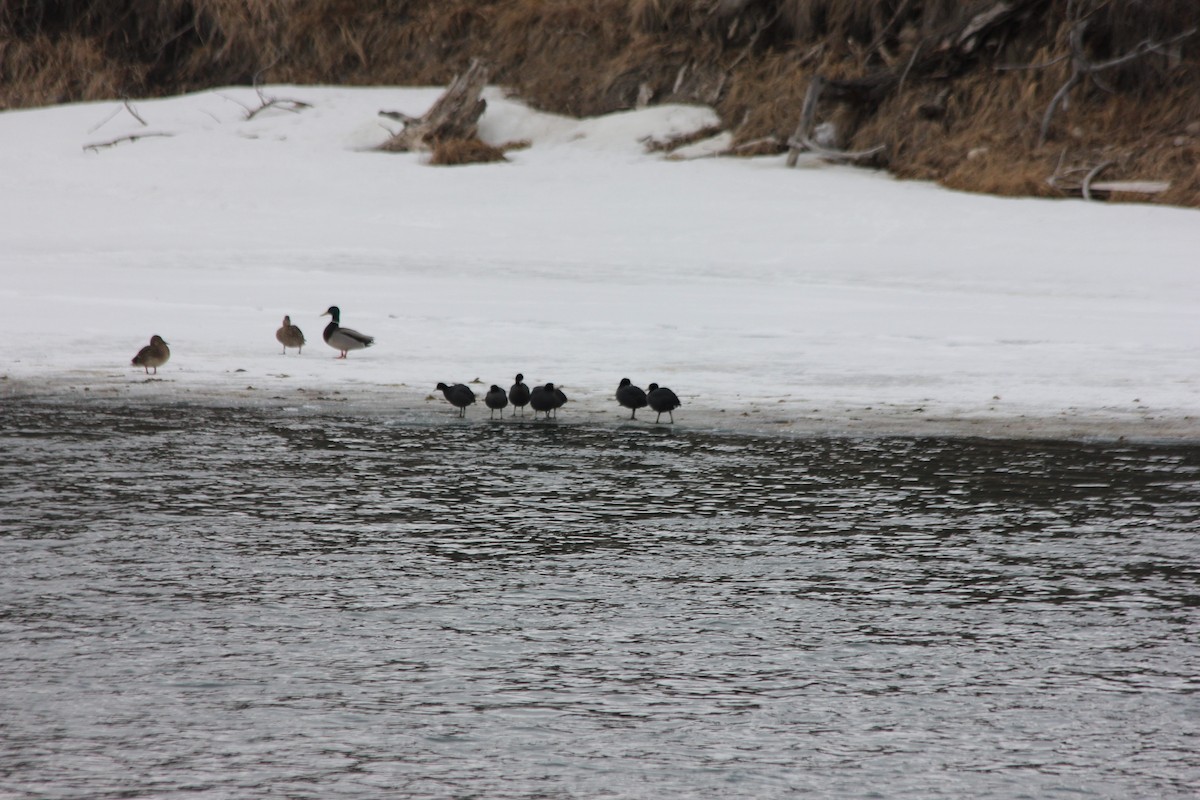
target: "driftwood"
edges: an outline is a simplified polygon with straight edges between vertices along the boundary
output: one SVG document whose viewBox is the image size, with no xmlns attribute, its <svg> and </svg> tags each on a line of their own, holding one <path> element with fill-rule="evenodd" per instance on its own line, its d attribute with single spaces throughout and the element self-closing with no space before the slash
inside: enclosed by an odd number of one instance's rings
<svg viewBox="0 0 1200 800">
<path fill-rule="evenodd" d="M 1054 188 L 1069 194 L 1079 194 L 1086 200 L 1097 199 L 1095 193 L 1111 194 L 1119 192 L 1151 195 L 1164 193 L 1169 190 L 1171 185 L 1169 181 L 1128 180 L 1124 181 L 1096 181 L 1102 172 L 1118 162 L 1108 160 L 1092 166 L 1064 168 L 1062 163 L 1066 153 L 1065 150 L 1054 173 L 1046 182 Z"/>
<path fill-rule="evenodd" d="M 390 152 L 429 151 L 441 140 L 468 140 L 477 138 L 477 123 L 486 108 L 486 102 L 480 96 L 488 78 L 488 69 L 476 58 L 466 72 L 456 77 L 447 89 L 424 115 L 418 118 L 396 111 L 380 111 L 378 115 L 404 123 L 404 128 L 390 137 L 379 149 Z"/>
<path fill-rule="evenodd" d="M 818 74 L 811 81 L 805 96 L 799 124 L 789 141 L 788 166 L 794 166 L 801 151 L 808 150 L 830 159 L 856 161 L 872 158 L 884 150 L 883 145 L 857 151 L 844 151 L 821 146 L 812 136 L 819 102 L 824 99 L 874 107 L 895 92 L 899 91 L 908 77 L 936 73 L 950 75 L 961 71 L 977 54 L 983 43 L 991 34 L 1023 12 L 1037 4 L 1038 0 L 999 0 L 986 9 L 916 44 L 912 55 L 903 63 L 899 62 L 861 78 L 853 79 L 830 79 Z"/>
</svg>

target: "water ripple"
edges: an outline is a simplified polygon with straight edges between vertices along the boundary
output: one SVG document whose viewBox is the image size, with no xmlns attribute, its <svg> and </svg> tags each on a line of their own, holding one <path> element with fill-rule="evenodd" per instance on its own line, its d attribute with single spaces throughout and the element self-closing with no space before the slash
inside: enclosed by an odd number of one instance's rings
<svg viewBox="0 0 1200 800">
<path fill-rule="evenodd" d="M 1200 793 L 1200 677 L 1200 448 L 926 439 L 752 439 L 530 423 L 411 427 L 382 419 L 205 407 L 70 406 L 13 401 L 0 412 L 0 798 L 231 797 L 864 797 L 1192 797 Z"/>
</svg>

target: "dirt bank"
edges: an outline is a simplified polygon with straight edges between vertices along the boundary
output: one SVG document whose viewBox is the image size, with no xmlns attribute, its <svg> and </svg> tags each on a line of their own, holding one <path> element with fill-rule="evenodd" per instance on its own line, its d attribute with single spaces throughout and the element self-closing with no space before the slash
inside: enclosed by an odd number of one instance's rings
<svg viewBox="0 0 1200 800">
<path fill-rule="evenodd" d="M 740 153 L 778 152 L 794 137 L 814 77 L 824 82 L 804 137 L 829 150 L 874 151 L 862 160 L 906 177 L 936 180 L 955 188 L 1008 195 L 1075 196 L 1090 177 L 1095 196 L 1200 207 L 1200 4 L 1190 0 L 533 0 L 260 0 L 146 0 L 130 4 L 93 3 L 86 0 L 0 0 L 0 109 L 104 98 L 153 96 L 254 81 L 337 84 L 444 84 L 474 58 L 486 59 L 497 82 L 541 109 L 589 116 L 650 102 L 701 102 L 717 108 Z"/>
</svg>

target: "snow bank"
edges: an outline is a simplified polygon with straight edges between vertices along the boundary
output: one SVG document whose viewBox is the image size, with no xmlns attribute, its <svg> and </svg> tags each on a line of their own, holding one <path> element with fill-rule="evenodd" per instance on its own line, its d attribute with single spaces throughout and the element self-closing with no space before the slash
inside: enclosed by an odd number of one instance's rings
<svg viewBox="0 0 1200 800">
<path fill-rule="evenodd" d="M 272 86 L 263 94 L 310 104 L 298 113 L 274 108 L 245 119 L 262 102 L 252 89 L 234 88 L 131 104 L 140 120 L 117 102 L 0 113 L 1 219 L 0 392 L 84 393 L 164 402 L 193 398 L 312 407 L 318 396 L 415 420 L 450 420 L 454 411 L 432 390 L 437 381 L 510 384 L 514 373 L 563 385 L 572 399 L 561 420 L 620 425 L 626 416 L 611 397 L 621 377 L 669 385 L 683 398 L 679 426 L 788 432 L 873 432 L 1200 438 L 1200 214 L 1193 210 L 970 196 L 874 173 L 818 164 L 787 171 L 781 158 L 671 162 L 645 152 L 639 140 L 694 131 L 716 122 L 710 108 L 665 106 L 583 121 L 537 113 L 491 90 L 480 133 L 491 143 L 529 140 L 507 163 L 447 168 L 427 167 L 421 155 L 372 152 L 389 134 L 381 108 L 420 114 L 440 90 Z M 344 324 L 376 336 L 378 345 L 340 362 L 320 340 L 322 310 L 339 304 Z M 150 381 L 128 361 L 156 332 L 172 344 L 172 360 Z M 273 333 L 287 313 L 310 339 L 302 355 L 281 355 Z"/>
</svg>

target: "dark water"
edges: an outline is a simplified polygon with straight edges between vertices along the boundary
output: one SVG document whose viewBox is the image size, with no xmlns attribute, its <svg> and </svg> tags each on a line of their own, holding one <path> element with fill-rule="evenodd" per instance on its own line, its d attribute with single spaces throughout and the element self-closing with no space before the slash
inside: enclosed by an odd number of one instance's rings
<svg viewBox="0 0 1200 800">
<path fill-rule="evenodd" d="M 1200 783 L 1200 448 L 918 439 L 747 439 L 663 431 L 455 421 L 431 428 L 368 418 L 241 409 L 48 405 L 9 401 L 0 418 L 0 798 L 768 797 L 1196 797 Z"/>
</svg>

